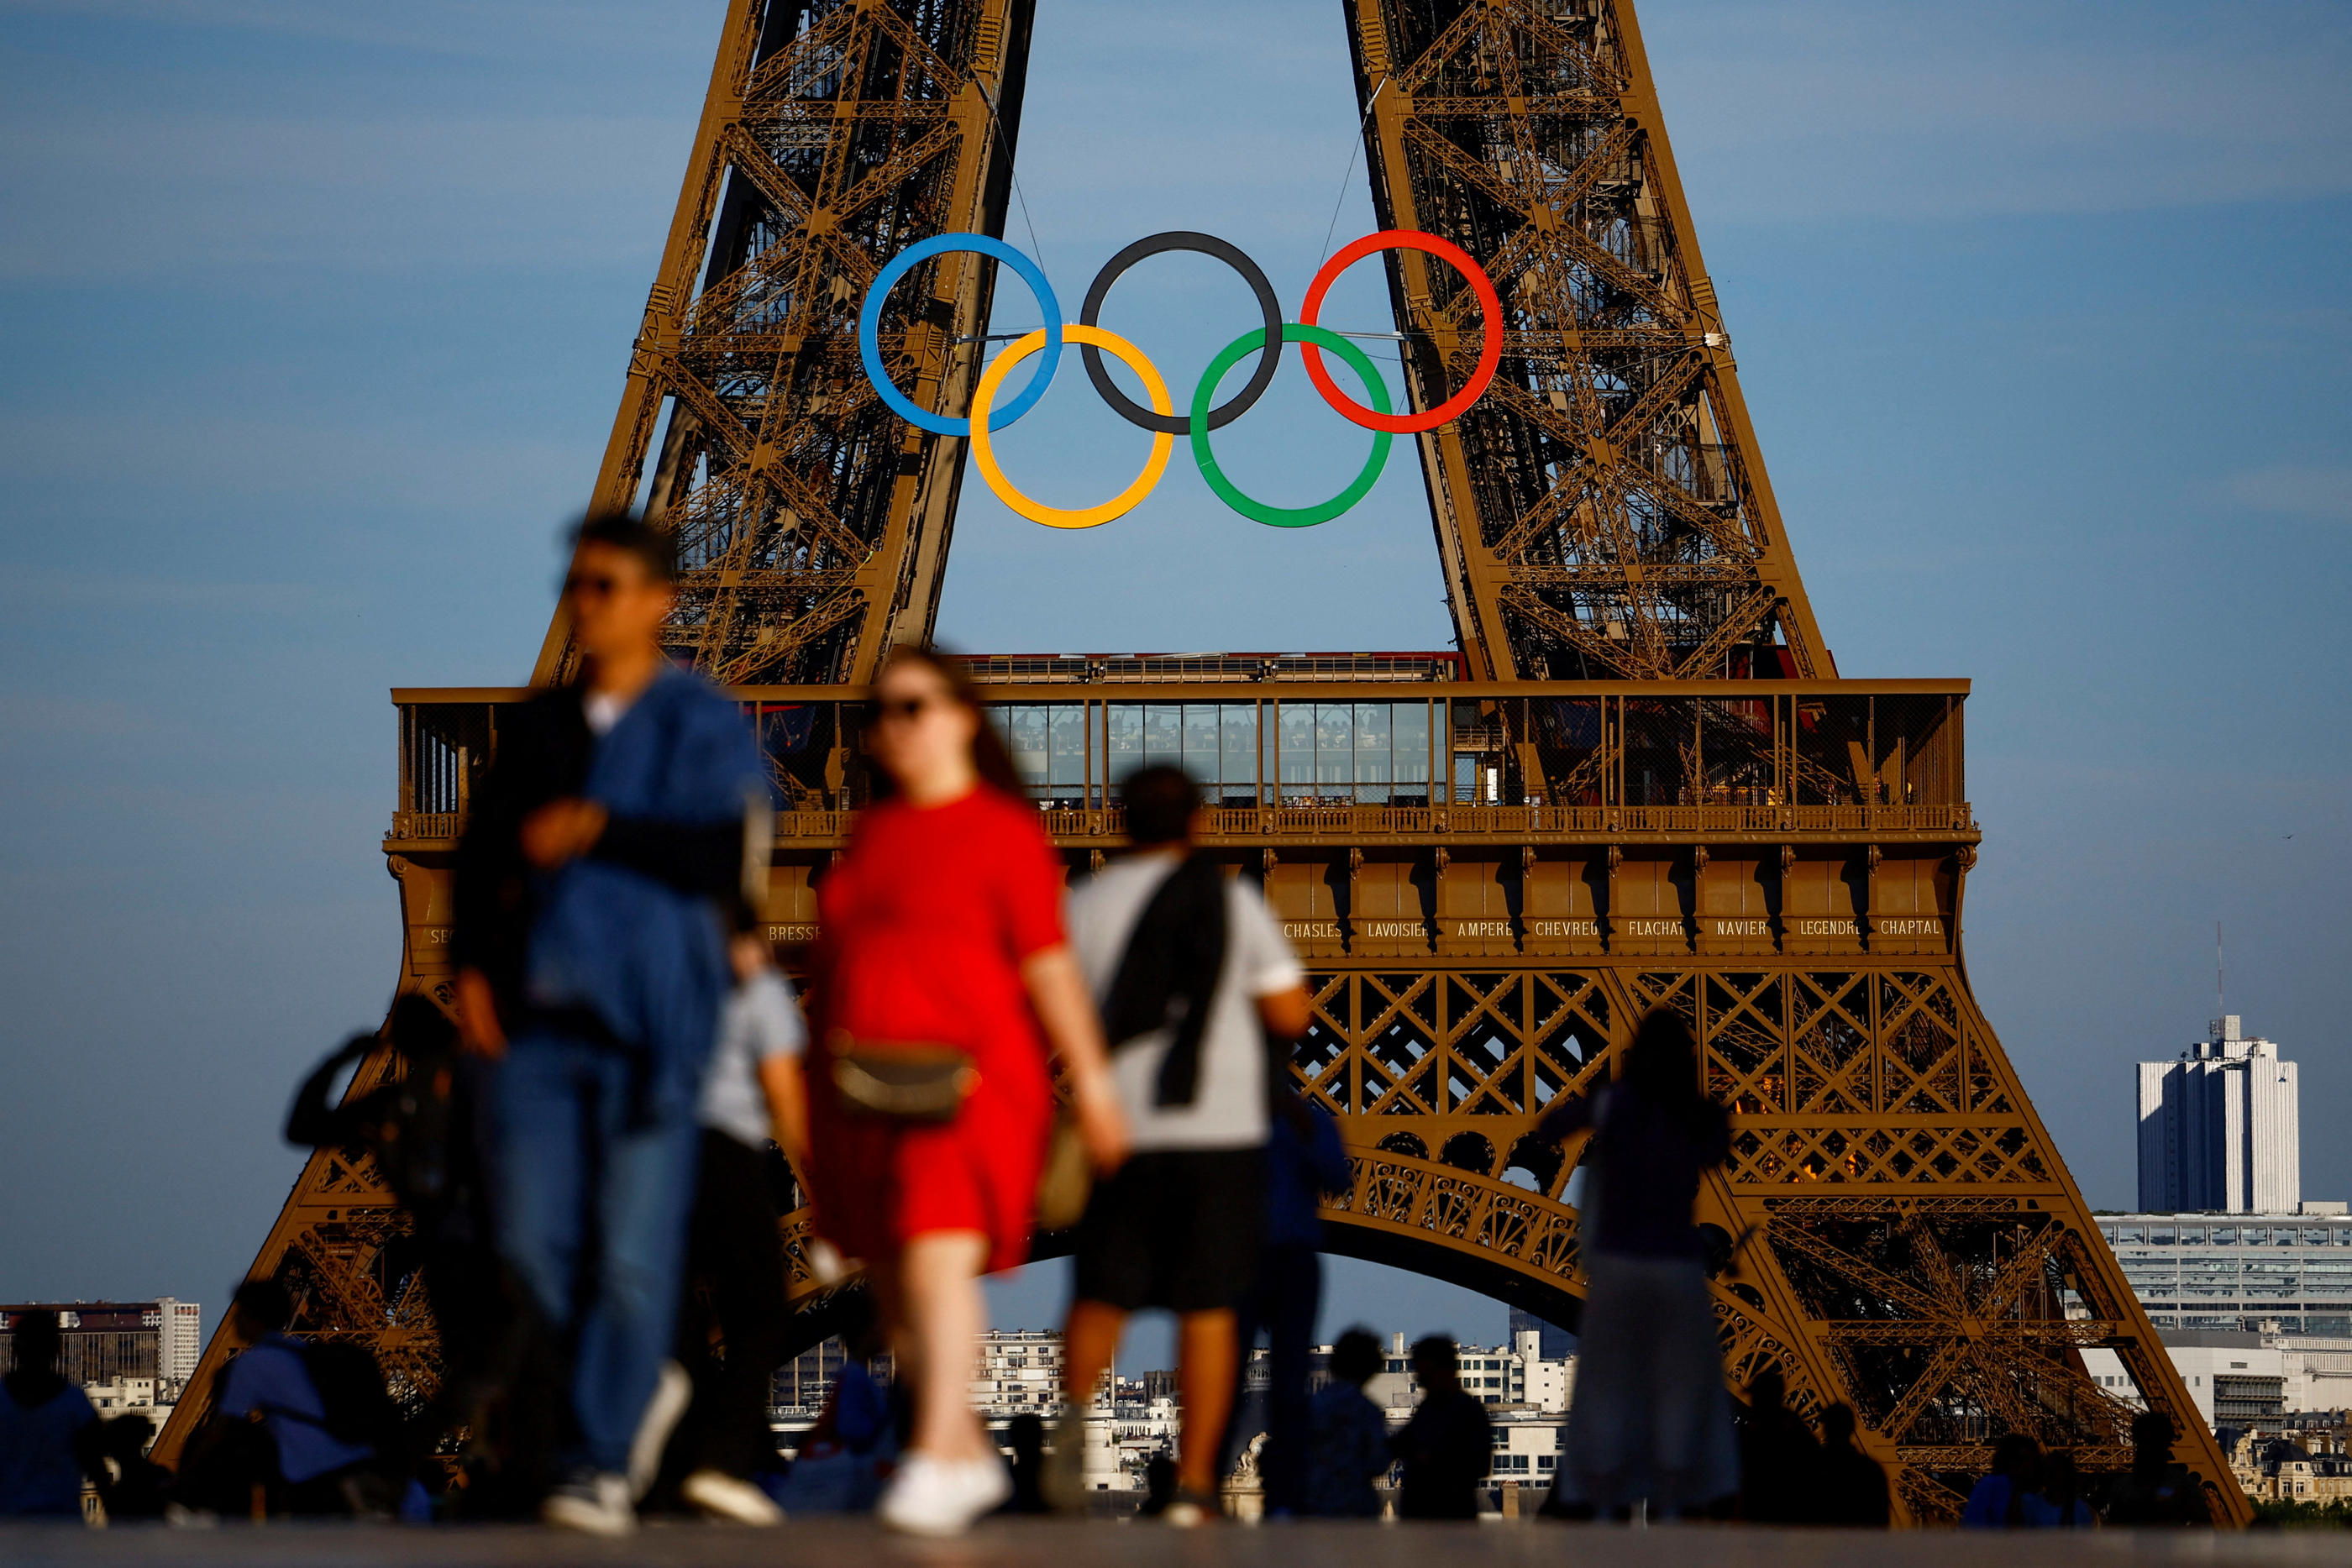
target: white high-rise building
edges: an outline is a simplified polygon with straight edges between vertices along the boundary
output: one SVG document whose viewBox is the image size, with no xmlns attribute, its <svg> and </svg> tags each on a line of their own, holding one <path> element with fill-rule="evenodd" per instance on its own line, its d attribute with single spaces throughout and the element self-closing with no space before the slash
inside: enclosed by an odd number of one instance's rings
<svg viewBox="0 0 2352 1568">
<path fill-rule="evenodd" d="M 159 1322 L 157 1373 L 158 1381 L 174 1392 L 194 1375 L 203 1353 L 200 1303 L 163 1297 L 156 1302 Z"/>
<path fill-rule="evenodd" d="M 2138 1063 L 2138 1207 L 2149 1212 L 2294 1213 L 2300 1204 L 2298 1079 L 2296 1064 L 2283 1060 L 2274 1042 L 2243 1036 L 2239 1015 L 2215 1019 L 2211 1039 L 2191 1045 L 2176 1061 Z"/>
</svg>

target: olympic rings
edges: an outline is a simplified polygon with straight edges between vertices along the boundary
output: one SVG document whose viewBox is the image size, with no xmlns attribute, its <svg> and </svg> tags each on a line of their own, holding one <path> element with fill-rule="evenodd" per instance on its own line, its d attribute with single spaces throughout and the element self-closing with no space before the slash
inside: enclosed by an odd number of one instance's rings
<svg viewBox="0 0 2352 1568">
<path fill-rule="evenodd" d="M 885 266 L 866 295 L 858 320 L 858 348 L 865 371 L 883 402 L 906 422 L 932 434 L 968 438 L 982 480 L 1011 510 L 1043 526 L 1088 528 L 1116 519 L 1139 505 L 1162 477 L 1177 434 L 1188 436 L 1195 462 L 1213 493 L 1242 516 L 1269 527 L 1308 528 L 1336 517 L 1364 498 L 1383 471 L 1394 434 L 1424 433 L 1459 417 L 1481 397 L 1496 374 L 1502 348 L 1503 313 L 1493 282 L 1471 256 L 1445 240 L 1413 231 L 1388 230 L 1355 241 L 1326 261 L 1311 281 L 1298 322 L 1283 323 L 1278 298 L 1260 268 L 1239 248 L 1207 234 L 1173 230 L 1134 242 L 1110 259 L 1089 285 L 1078 323 L 1064 324 L 1052 287 L 1034 261 L 992 236 L 971 233 L 942 234 L 910 246 Z M 1420 414 L 1393 414 L 1385 383 L 1370 359 L 1341 334 L 1320 326 L 1317 319 L 1331 284 L 1355 261 L 1385 249 L 1415 249 L 1450 264 L 1465 278 L 1480 303 L 1486 331 L 1481 355 L 1467 383 L 1444 402 Z M 1047 325 L 1021 337 L 985 367 L 972 395 L 973 416 L 957 420 L 922 410 L 892 383 L 880 353 L 879 321 L 889 291 L 914 266 L 935 256 L 961 252 L 986 256 L 1012 267 L 1032 290 Z M 1226 477 L 1213 454 L 1209 435 L 1252 408 L 1272 383 L 1283 342 L 1297 343 L 1316 389 L 1337 413 L 1375 434 L 1368 462 L 1346 488 L 1326 501 L 1304 507 L 1276 507 L 1246 496 Z M 1089 380 L 1115 413 L 1154 435 L 1150 455 L 1136 480 L 1111 500 L 1088 508 L 1055 508 L 1034 501 L 1010 485 L 997 461 L 992 438 L 1035 405 L 1053 379 L 1065 340 L 1079 345 Z M 1148 257 L 1172 249 L 1209 255 L 1234 268 L 1252 288 L 1265 322 L 1224 347 L 1207 366 L 1184 415 L 1175 414 L 1163 377 L 1134 344 L 1097 326 L 1103 302 L 1123 272 Z M 1339 392 L 1322 359 L 1326 349 L 1339 355 L 1362 381 L 1372 405 L 1369 410 Z M 1152 408 L 1136 405 L 1112 380 L 1100 357 L 1107 350 L 1141 378 Z M 1243 389 L 1222 406 L 1211 407 L 1225 376 L 1253 350 L 1259 361 Z M 999 409 L 994 401 L 1013 369 L 1042 351 L 1044 358 L 1019 395 Z"/>
<path fill-rule="evenodd" d="M 1315 325 L 1327 290 L 1343 270 L 1364 256 L 1384 249 L 1413 249 L 1453 264 L 1470 284 L 1481 306 L 1486 332 L 1480 358 L 1468 382 L 1453 398 L 1419 415 L 1367 413 L 1339 392 L 1323 365 L 1318 349 L 1310 342 L 1300 347 L 1310 378 L 1326 400 L 1344 417 L 1364 427 L 1398 434 L 1426 432 L 1462 415 L 1484 392 L 1497 370 L 1502 344 L 1502 312 L 1498 298 L 1487 275 L 1464 250 L 1436 236 L 1412 231 L 1389 230 L 1360 238 L 1332 256 L 1312 279 L 1301 310 L 1301 324 Z"/>
<path fill-rule="evenodd" d="M 1265 319 L 1258 343 L 1274 345 L 1261 359 L 1250 380 L 1233 400 L 1207 415 L 1207 429 L 1219 429 L 1250 409 L 1270 385 L 1278 366 L 1283 319 L 1279 299 L 1260 267 L 1241 249 L 1215 236 L 1192 231 L 1171 231 L 1146 237 L 1127 246 L 1109 260 L 1092 280 L 1082 308 L 1080 321 L 1090 328 L 1097 325 L 1101 306 L 1117 279 L 1136 263 L 1166 251 L 1190 251 L 1211 256 L 1234 268 L 1252 289 Z M 1144 429 L 1173 434 L 1198 434 L 1202 415 L 1196 411 L 1191 419 L 1154 414 L 1135 405 L 1112 381 L 1097 349 L 1089 345 L 1082 351 L 1088 375 L 1099 396 L 1124 419 Z"/>
<path fill-rule="evenodd" d="M 1063 336 L 1058 302 L 1040 267 L 1028 256 L 988 235 L 951 232 L 920 241 L 898 254 L 880 272 L 866 296 L 858 323 L 858 345 L 865 371 L 882 400 L 905 421 L 933 434 L 961 437 L 971 434 L 970 421 L 937 415 L 920 408 L 896 388 L 880 357 L 879 325 L 882 308 L 892 287 L 913 267 L 936 255 L 961 252 L 985 255 L 1012 267 L 1032 290 L 1047 324 L 1044 330 L 1045 358 L 1022 393 L 993 416 L 992 429 L 1003 429 L 1022 416 L 1042 397 L 1058 365 Z"/>
<path fill-rule="evenodd" d="M 1207 417 L 1209 404 L 1225 373 L 1245 354 L 1265 345 L 1265 330 L 1259 328 L 1243 335 L 1218 353 L 1206 369 L 1192 400 L 1190 434 L 1195 463 L 1211 488 L 1229 507 L 1249 519 L 1269 527 L 1297 528 L 1316 526 L 1342 515 L 1366 496 L 1383 470 L 1393 437 L 1385 431 L 1376 431 L 1369 458 L 1353 483 L 1326 502 L 1297 509 L 1273 507 L 1244 495 L 1225 477 L 1212 454 L 1208 434 L 1216 422 Z M 1281 328 L 1282 340 L 1318 345 L 1333 350 L 1357 371 L 1379 413 L 1386 415 L 1390 405 L 1386 387 L 1369 357 L 1345 338 L 1320 327 L 1293 323 Z M 1275 356 L 1266 354 L 1261 363 L 1272 363 Z"/>
<path fill-rule="evenodd" d="M 1137 480 L 1112 500 L 1089 509 L 1051 508 L 1028 497 L 1007 482 L 996 460 L 989 431 L 995 423 L 985 416 L 1009 371 L 1049 342 L 1049 329 L 1040 329 L 1017 340 L 986 368 L 974 392 L 971 452 L 983 480 L 1006 506 L 1027 519 L 1050 527 L 1071 528 L 1093 528 L 1124 516 L 1149 495 L 1162 476 L 1173 446 L 1172 434 L 1155 433 L 1149 458 Z M 1150 361 L 1128 340 L 1091 325 L 1066 325 L 1059 332 L 1070 341 L 1111 351 L 1139 375 L 1156 413 L 1163 416 L 1171 413 L 1170 396 L 1163 380 Z"/>
</svg>

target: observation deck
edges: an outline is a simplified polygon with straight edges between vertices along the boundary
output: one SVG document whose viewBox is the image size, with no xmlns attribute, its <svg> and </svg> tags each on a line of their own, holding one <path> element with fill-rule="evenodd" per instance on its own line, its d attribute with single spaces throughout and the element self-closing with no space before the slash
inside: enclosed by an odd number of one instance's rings
<svg viewBox="0 0 2352 1568">
<path fill-rule="evenodd" d="M 978 655 L 968 662 L 1049 832 L 1075 872 L 1090 868 L 1125 841 L 1110 784 L 1138 766 L 1172 762 L 1200 779 L 1209 804 L 1202 846 L 1256 875 L 1301 954 L 1325 967 L 1423 956 L 1489 958 L 1948 953 L 1979 832 L 1965 797 L 1962 680 L 1470 683 L 1453 653 Z M 816 935 L 815 884 L 869 794 L 857 688 L 834 685 L 733 689 L 759 737 L 778 803 L 768 925 L 780 942 Z M 425 866 L 453 851 L 470 795 L 497 750 L 502 709 L 529 696 L 522 688 L 398 689 L 400 791 L 386 852 Z M 428 879 L 409 879 L 413 951 L 446 946 L 446 915 Z"/>
</svg>

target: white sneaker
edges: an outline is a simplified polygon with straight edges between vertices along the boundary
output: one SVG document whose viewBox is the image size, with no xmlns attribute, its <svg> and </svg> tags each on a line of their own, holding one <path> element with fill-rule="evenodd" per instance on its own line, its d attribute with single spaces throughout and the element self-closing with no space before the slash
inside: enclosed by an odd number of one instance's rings
<svg viewBox="0 0 2352 1568">
<path fill-rule="evenodd" d="M 548 1525 L 610 1538 L 633 1534 L 638 1522 L 632 1502 L 629 1479 L 625 1475 L 608 1472 L 577 1478 L 558 1487 L 541 1502 L 541 1518 Z"/>
<path fill-rule="evenodd" d="M 755 1526 L 775 1526 L 784 1522 L 784 1511 L 758 1486 L 713 1468 L 695 1469 L 680 1483 L 683 1499 L 713 1518 Z"/>
<path fill-rule="evenodd" d="M 947 1462 L 916 1451 L 907 1455 L 876 1510 L 884 1525 L 905 1533 L 938 1537 L 955 1536 L 1003 1503 L 1011 1494 L 1011 1480 L 1002 1461 L 994 1458 Z"/>
<path fill-rule="evenodd" d="M 655 1388 L 641 1416 L 630 1448 L 626 1477 L 632 1502 L 642 1501 L 657 1477 L 668 1441 L 691 1400 L 692 1389 L 690 1375 L 675 1359 L 663 1362 Z"/>
</svg>

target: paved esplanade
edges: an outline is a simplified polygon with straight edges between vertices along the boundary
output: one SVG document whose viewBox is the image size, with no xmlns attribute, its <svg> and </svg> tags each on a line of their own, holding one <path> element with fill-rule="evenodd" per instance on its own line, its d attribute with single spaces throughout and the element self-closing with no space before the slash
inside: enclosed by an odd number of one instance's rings
<svg viewBox="0 0 2352 1568">
<path fill-rule="evenodd" d="M 56 1564 L 175 1563 L 274 1568 L 542 1564 L 756 1565 L 760 1568 L 1684 1568 L 1698 1552 L 1716 1568 L 2086 1568 L 2086 1564 L 2333 1564 L 2347 1562 L 2348 1540 L 2343 1531 L 2211 1531 L 1865 1532 L 1697 1525 L 1648 1530 L 1493 1521 L 1478 1526 L 1329 1522 L 1179 1531 L 1142 1523 L 991 1521 L 961 1541 L 929 1542 L 888 1535 L 866 1520 L 824 1519 L 771 1531 L 688 1524 L 649 1527 L 629 1541 L 605 1542 L 526 1527 L 423 1529 L 278 1525 L 193 1531 L 0 1527 L 0 1561 L 22 1568 Z"/>
</svg>

